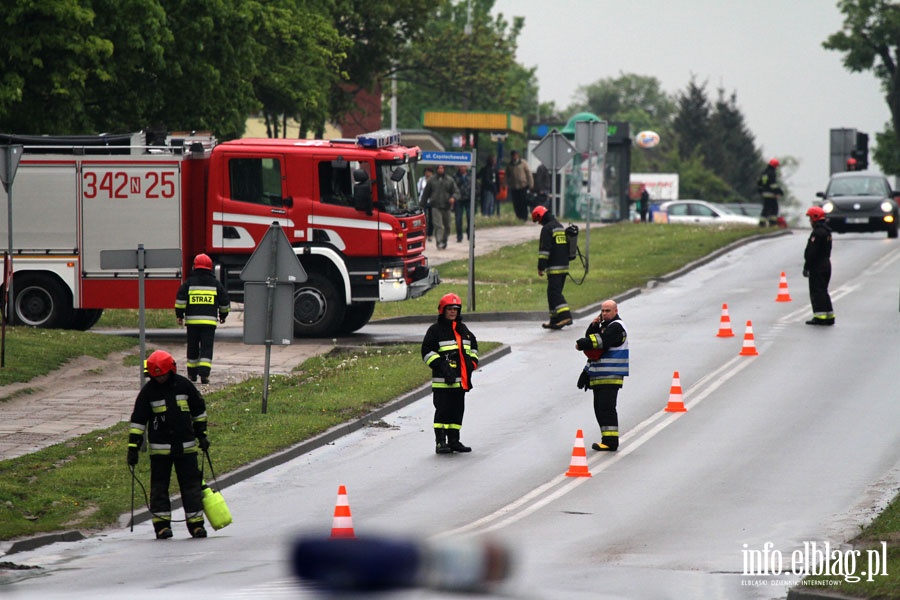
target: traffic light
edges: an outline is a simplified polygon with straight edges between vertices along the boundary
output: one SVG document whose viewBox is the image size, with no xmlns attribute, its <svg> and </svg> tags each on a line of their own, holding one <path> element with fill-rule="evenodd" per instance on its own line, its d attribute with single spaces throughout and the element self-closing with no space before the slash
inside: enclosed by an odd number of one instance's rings
<svg viewBox="0 0 900 600">
<path fill-rule="evenodd" d="M 868 167 L 868 134 L 857 132 L 856 137 L 856 143 L 855 147 L 851 152 L 851 157 L 856 160 L 856 170 L 866 170 Z"/>
</svg>

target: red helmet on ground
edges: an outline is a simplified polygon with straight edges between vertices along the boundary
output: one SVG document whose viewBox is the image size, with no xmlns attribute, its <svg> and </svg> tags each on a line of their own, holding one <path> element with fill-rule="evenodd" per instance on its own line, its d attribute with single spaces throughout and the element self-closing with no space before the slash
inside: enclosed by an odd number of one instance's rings
<svg viewBox="0 0 900 600">
<path fill-rule="evenodd" d="M 531 213 L 532 221 L 536 223 L 541 221 L 544 216 L 549 210 L 545 207 L 540 205 L 535 207 Z"/>
<path fill-rule="evenodd" d="M 211 271 L 213 267 L 212 261 L 210 257 L 205 254 L 199 254 L 194 258 L 193 265 L 193 269 L 206 269 Z"/>
<path fill-rule="evenodd" d="M 780 164 L 779 160 L 776 158 L 771 158 L 768 164 L 773 167 L 778 167 Z"/>
<path fill-rule="evenodd" d="M 166 351 L 158 350 L 150 354 L 146 362 L 146 370 L 148 375 L 152 377 L 162 376 L 168 373 L 176 373 L 176 364 L 172 355 Z"/>
<path fill-rule="evenodd" d="M 438 306 L 439 314 L 443 315 L 446 308 L 451 307 L 455 307 L 461 310 L 461 298 L 457 294 L 453 293 L 448 293 L 441 298 Z"/>
<path fill-rule="evenodd" d="M 806 215 L 814 222 L 825 220 L 826 217 L 825 212 L 822 207 L 818 206 L 814 206 L 807 209 Z"/>
</svg>

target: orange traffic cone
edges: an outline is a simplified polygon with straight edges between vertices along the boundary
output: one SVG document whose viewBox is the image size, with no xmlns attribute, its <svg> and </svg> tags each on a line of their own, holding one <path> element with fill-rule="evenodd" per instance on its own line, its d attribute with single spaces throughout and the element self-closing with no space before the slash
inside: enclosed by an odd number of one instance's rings
<svg viewBox="0 0 900 600">
<path fill-rule="evenodd" d="M 668 403 L 665 409 L 666 412 L 686 412 L 687 410 L 683 403 L 682 392 L 679 373 L 680 372 L 676 371 L 673 374 L 673 378 L 670 390 Z"/>
<path fill-rule="evenodd" d="M 781 271 L 780 277 L 778 294 L 776 298 L 776 302 L 788 302 L 793 301 L 789 293 L 788 286 L 785 273 Z"/>
<path fill-rule="evenodd" d="M 746 323 L 746 327 L 741 351 L 740 351 L 739 355 L 746 356 L 755 356 L 759 354 L 755 346 L 754 339 L 754 335 L 752 329 L 752 324 L 749 319 Z"/>
<path fill-rule="evenodd" d="M 564 474 L 569 477 L 592 477 L 588 467 L 583 436 L 583 430 L 577 430 L 576 439 L 573 448 L 569 470 Z"/>
<path fill-rule="evenodd" d="M 346 490 L 345 485 L 339 485 L 338 495 L 335 507 L 331 534 L 331 538 L 355 538 L 351 513 Z"/>
<path fill-rule="evenodd" d="M 716 337 L 733 337 L 734 335 L 731 327 L 731 323 L 728 311 L 727 303 L 723 303 L 719 330 Z"/>
</svg>

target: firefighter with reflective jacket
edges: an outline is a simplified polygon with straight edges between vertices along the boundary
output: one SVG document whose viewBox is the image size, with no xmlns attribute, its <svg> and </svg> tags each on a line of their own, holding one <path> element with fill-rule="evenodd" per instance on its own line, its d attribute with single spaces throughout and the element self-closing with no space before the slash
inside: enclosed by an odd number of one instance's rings
<svg viewBox="0 0 900 600">
<path fill-rule="evenodd" d="M 779 199 L 783 194 L 783 189 L 777 184 L 777 169 L 780 165 L 778 158 L 772 158 L 758 179 L 757 184 L 758 189 L 763 201 L 763 207 L 760 215 L 759 226 L 761 227 L 778 225 Z"/>
<path fill-rule="evenodd" d="M 212 364 L 214 342 L 217 323 L 224 323 L 229 313 L 230 307 L 229 295 L 224 287 L 214 276 L 212 272 L 213 266 L 210 257 L 205 254 L 198 254 L 193 261 L 193 272 L 182 284 L 177 293 L 175 303 L 175 313 L 178 324 L 187 326 L 187 377 L 195 383 L 199 374 L 202 383 L 208 383 Z"/>
<path fill-rule="evenodd" d="M 478 364 L 478 345 L 475 337 L 461 320 L 461 300 L 458 295 L 451 293 L 443 296 L 439 301 L 437 322 L 430 326 L 426 333 L 421 346 L 421 353 L 424 363 L 432 369 L 432 387 L 434 408 L 434 429 L 437 454 L 448 454 L 454 452 L 470 452 L 471 448 L 460 443 L 460 434 L 465 406 L 465 394 L 472 389 L 472 376 Z"/>
<path fill-rule="evenodd" d="M 532 212 L 532 221 L 542 225 L 540 236 L 537 268 L 539 276 L 547 275 L 547 296 L 549 311 L 549 322 L 542 324 L 542 328 L 559 330 L 573 322 L 570 309 L 563 294 L 563 290 L 568 273 L 569 257 L 568 241 L 565 229 L 547 208 L 543 206 L 536 206 Z"/>
<path fill-rule="evenodd" d="M 831 263 L 830 258 L 832 246 L 832 230 L 828 227 L 824 210 L 818 206 L 812 206 L 807 212 L 812 228 L 812 233 L 809 238 L 804 253 L 804 259 L 803 276 L 808 278 L 810 299 L 813 312 L 813 318 L 805 323 L 811 325 L 820 325 L 829 326 L 835 324 L 835 317 L 832 304 L 828 290 L 831 276 Z"/>
<path fill-rule="evenodd" d="M 627 331 L 624 323 L 619 316 L 616 301 L 606 300 L 601 305 L 601 313 L 588 326 L 584 337 L 576 341 L 576 349 L 583 352 L 587 357 L 587 362 L 578 380 L 578 389 L 592 390 L 595 416 L 601 431 L 601 442 L 592 444 L 593 449 L 599 451 L 617 451 L 619 444 L 619 437 L 617 407 L 617 395 L 625 377 L 629 374 L 629 351 Z"/>
<path fill-rule="evenodd" d="M 186 378 L 177 374 L 175 360 L 168 352 L 157 350 L 150 355 L 145 364 L 150 378 L 140 391 L 136 399 L 130 422 L 127 462 L 132 468 L 137 463 L 145 432 L 148 440 L 150 461 L 150 509 L 153 515 L 152 520 L 157 540 L 173 537 L 171 526 L 171 504 L 169 494 L 171 472 L 174 467 L 180 489 L 188 531 L 195 538 L 206 538 L 202 500 L 202 477 L 198 462 L 198 449 L 206 451 L 209 446 L 205 401 L 195 386 Z"/>
</svg>

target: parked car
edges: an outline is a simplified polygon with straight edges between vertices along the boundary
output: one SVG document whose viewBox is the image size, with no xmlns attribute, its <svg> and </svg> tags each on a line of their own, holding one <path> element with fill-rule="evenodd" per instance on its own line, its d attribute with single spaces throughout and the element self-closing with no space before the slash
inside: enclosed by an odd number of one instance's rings
<svg viewBox="0 0 900 600">
<path fill-rule="evenodd" d="M 837 233 L 886 231 L 889 238 L 897 238 L 900 215 L 897 202 L 900 192 L 894 192 L 885 176 L 862 172 L 843 172 L 832 175 L 825 192 L 817 192 L 817 197 L 822 198 L 821 206 L 825 212 L 827 221 L 832 230 Z"/>
<path fill-rule="evenodd" d="M 743 203 L 732 203 L 726 204 L 726 207 L 736 213 L 753 217 L 758 219 L 762 211 L 762 204 L 754 202 L 747 202 Z"/>
<path fill-rule="evenodd" d="M 729 209 L 727 205 L 695 199 L 667 201 L 659 206 L 660 210 L 666 217 L 660 220 L 671 223 L 702 224 L 734 224 L 757 225 L 759 219 L 749 216 L 738 214 Z"/>
</svg>

